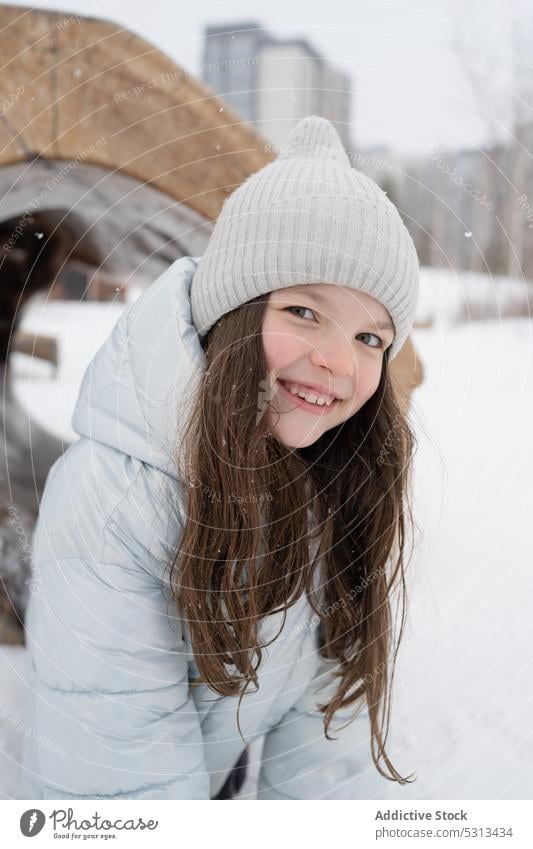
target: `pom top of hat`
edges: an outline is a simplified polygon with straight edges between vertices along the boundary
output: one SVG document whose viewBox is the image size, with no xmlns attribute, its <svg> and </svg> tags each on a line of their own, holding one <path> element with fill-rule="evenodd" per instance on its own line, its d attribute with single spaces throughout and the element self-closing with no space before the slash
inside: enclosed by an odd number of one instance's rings
<svg viewBox="0 0 533 849">
<path fill-rule="evenodd" d="M 350 167 L 350 162 L 337 132 L 331 123 L 323 117 L 312 115 L 299 121 L 291 130 L 277 157 L 279 160 L 295 158 L 328 159 L 346 167 Z"/>
</svg>

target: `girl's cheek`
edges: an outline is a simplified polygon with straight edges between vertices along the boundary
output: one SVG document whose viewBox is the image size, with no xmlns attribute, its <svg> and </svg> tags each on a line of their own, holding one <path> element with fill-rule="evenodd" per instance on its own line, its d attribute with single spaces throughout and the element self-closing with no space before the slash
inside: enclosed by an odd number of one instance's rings
<svg viewBox="0 0 533 849">
<path fill-rule="evenodd" d="M 366 401 L 370 399 L 377 390 L 379 385 L 381 373 L 381 364 L 378 369 L 377 366 L 364 371 L 360 371 L 357 389 L 357 395 L 359 399 L 359 407 L 363 405 Z"/>
<path fill-rule="evenodd" d="M 263 336 L 263 345 L 267 362 L 270 368 L 277 367 L 281 369 L 298 359 L 302 356 L 302 344 L 297 337 L 284 332 L 267 331 Z"/>
<path fill-rule="evenodd" d="M 367 401 L 377 390 L 380 382 L 381 374 L 381 362 L 379 366 L 375 368 L 372 375 L 369 379 L 367 389 Z"/>
</svg>

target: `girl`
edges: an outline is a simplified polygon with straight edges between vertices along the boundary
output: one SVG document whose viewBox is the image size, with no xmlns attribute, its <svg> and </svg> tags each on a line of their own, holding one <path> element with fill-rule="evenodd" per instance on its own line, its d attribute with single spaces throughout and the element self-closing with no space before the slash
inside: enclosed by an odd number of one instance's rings
<svg viewBox="0 0 533 849">
<path fill-rule="evenodd" d="M 32 598 L 27 615 L 28 644 L 33 663 L 34 721 L 42 739 L 28 748 L 25 760 L 30 798 L 214 799 L 231 797 L 242 777 L 247 744 L 264 736 L 257 799 L 352 799 L 378 796 L 386 778 L 404 783 L 385 750 L 390 708 L 392 626 L 390 600 L 397 578 L 403 591 L 408 483 L 415 439 L 390 387 L 389 367 L 412 327 L 418 289 L 418 264 L 413 243 L 395 208 L 378 186 L 353 168 L 331 123 L 313 115 L 297 124 L 278 158 L 243 183 L 224 204 L 203 257 L 178 259 L 123 315 L 86 372 L 72 422 L 81 438 L 51 467 L 34 541 L 41 593 Z"/>
</svg>

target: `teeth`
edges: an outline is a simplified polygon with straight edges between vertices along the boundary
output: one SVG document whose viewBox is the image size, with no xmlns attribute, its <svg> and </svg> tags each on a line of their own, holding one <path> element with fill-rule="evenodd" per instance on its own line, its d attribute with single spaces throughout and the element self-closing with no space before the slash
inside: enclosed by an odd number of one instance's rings
<svg viewBox="0 0 533 849">
<path fill-rule="evenodd" d="M 310 403 L 313 403 L 321 406 L 325 405 L 330 406 L 334 399 L 332 396 L 318 396 L 312 392 L 301 389 L 300 390 L 296 384 L 286 384 L 287 387 L 292 395 L 297 395 Z"/>
</svg>

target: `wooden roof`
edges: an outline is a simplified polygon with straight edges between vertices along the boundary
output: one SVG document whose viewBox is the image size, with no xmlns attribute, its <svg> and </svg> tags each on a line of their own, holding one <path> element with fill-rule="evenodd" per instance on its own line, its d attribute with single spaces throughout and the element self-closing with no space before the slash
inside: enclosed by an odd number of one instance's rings
<svg viewBox="0 0 533 849">
<path fill-rule="evenodd" d="M 33 160 L 36 156 L 53 160 L 81 161 L 121 173 L 154 187 L 191 208 L 207 219 L 215 219 L 226 196 L 244 179 L 274 158 L 265 148 L 265 141 L 228 106 L 221 104 L 216 95 L 149 42 L 111 22 L 77 15 L 0 5 L 3 73 L 0 78 L 0 102 L 4 104 L 4 116 L 0 123 L 0 166 Z"/>
</svg>

